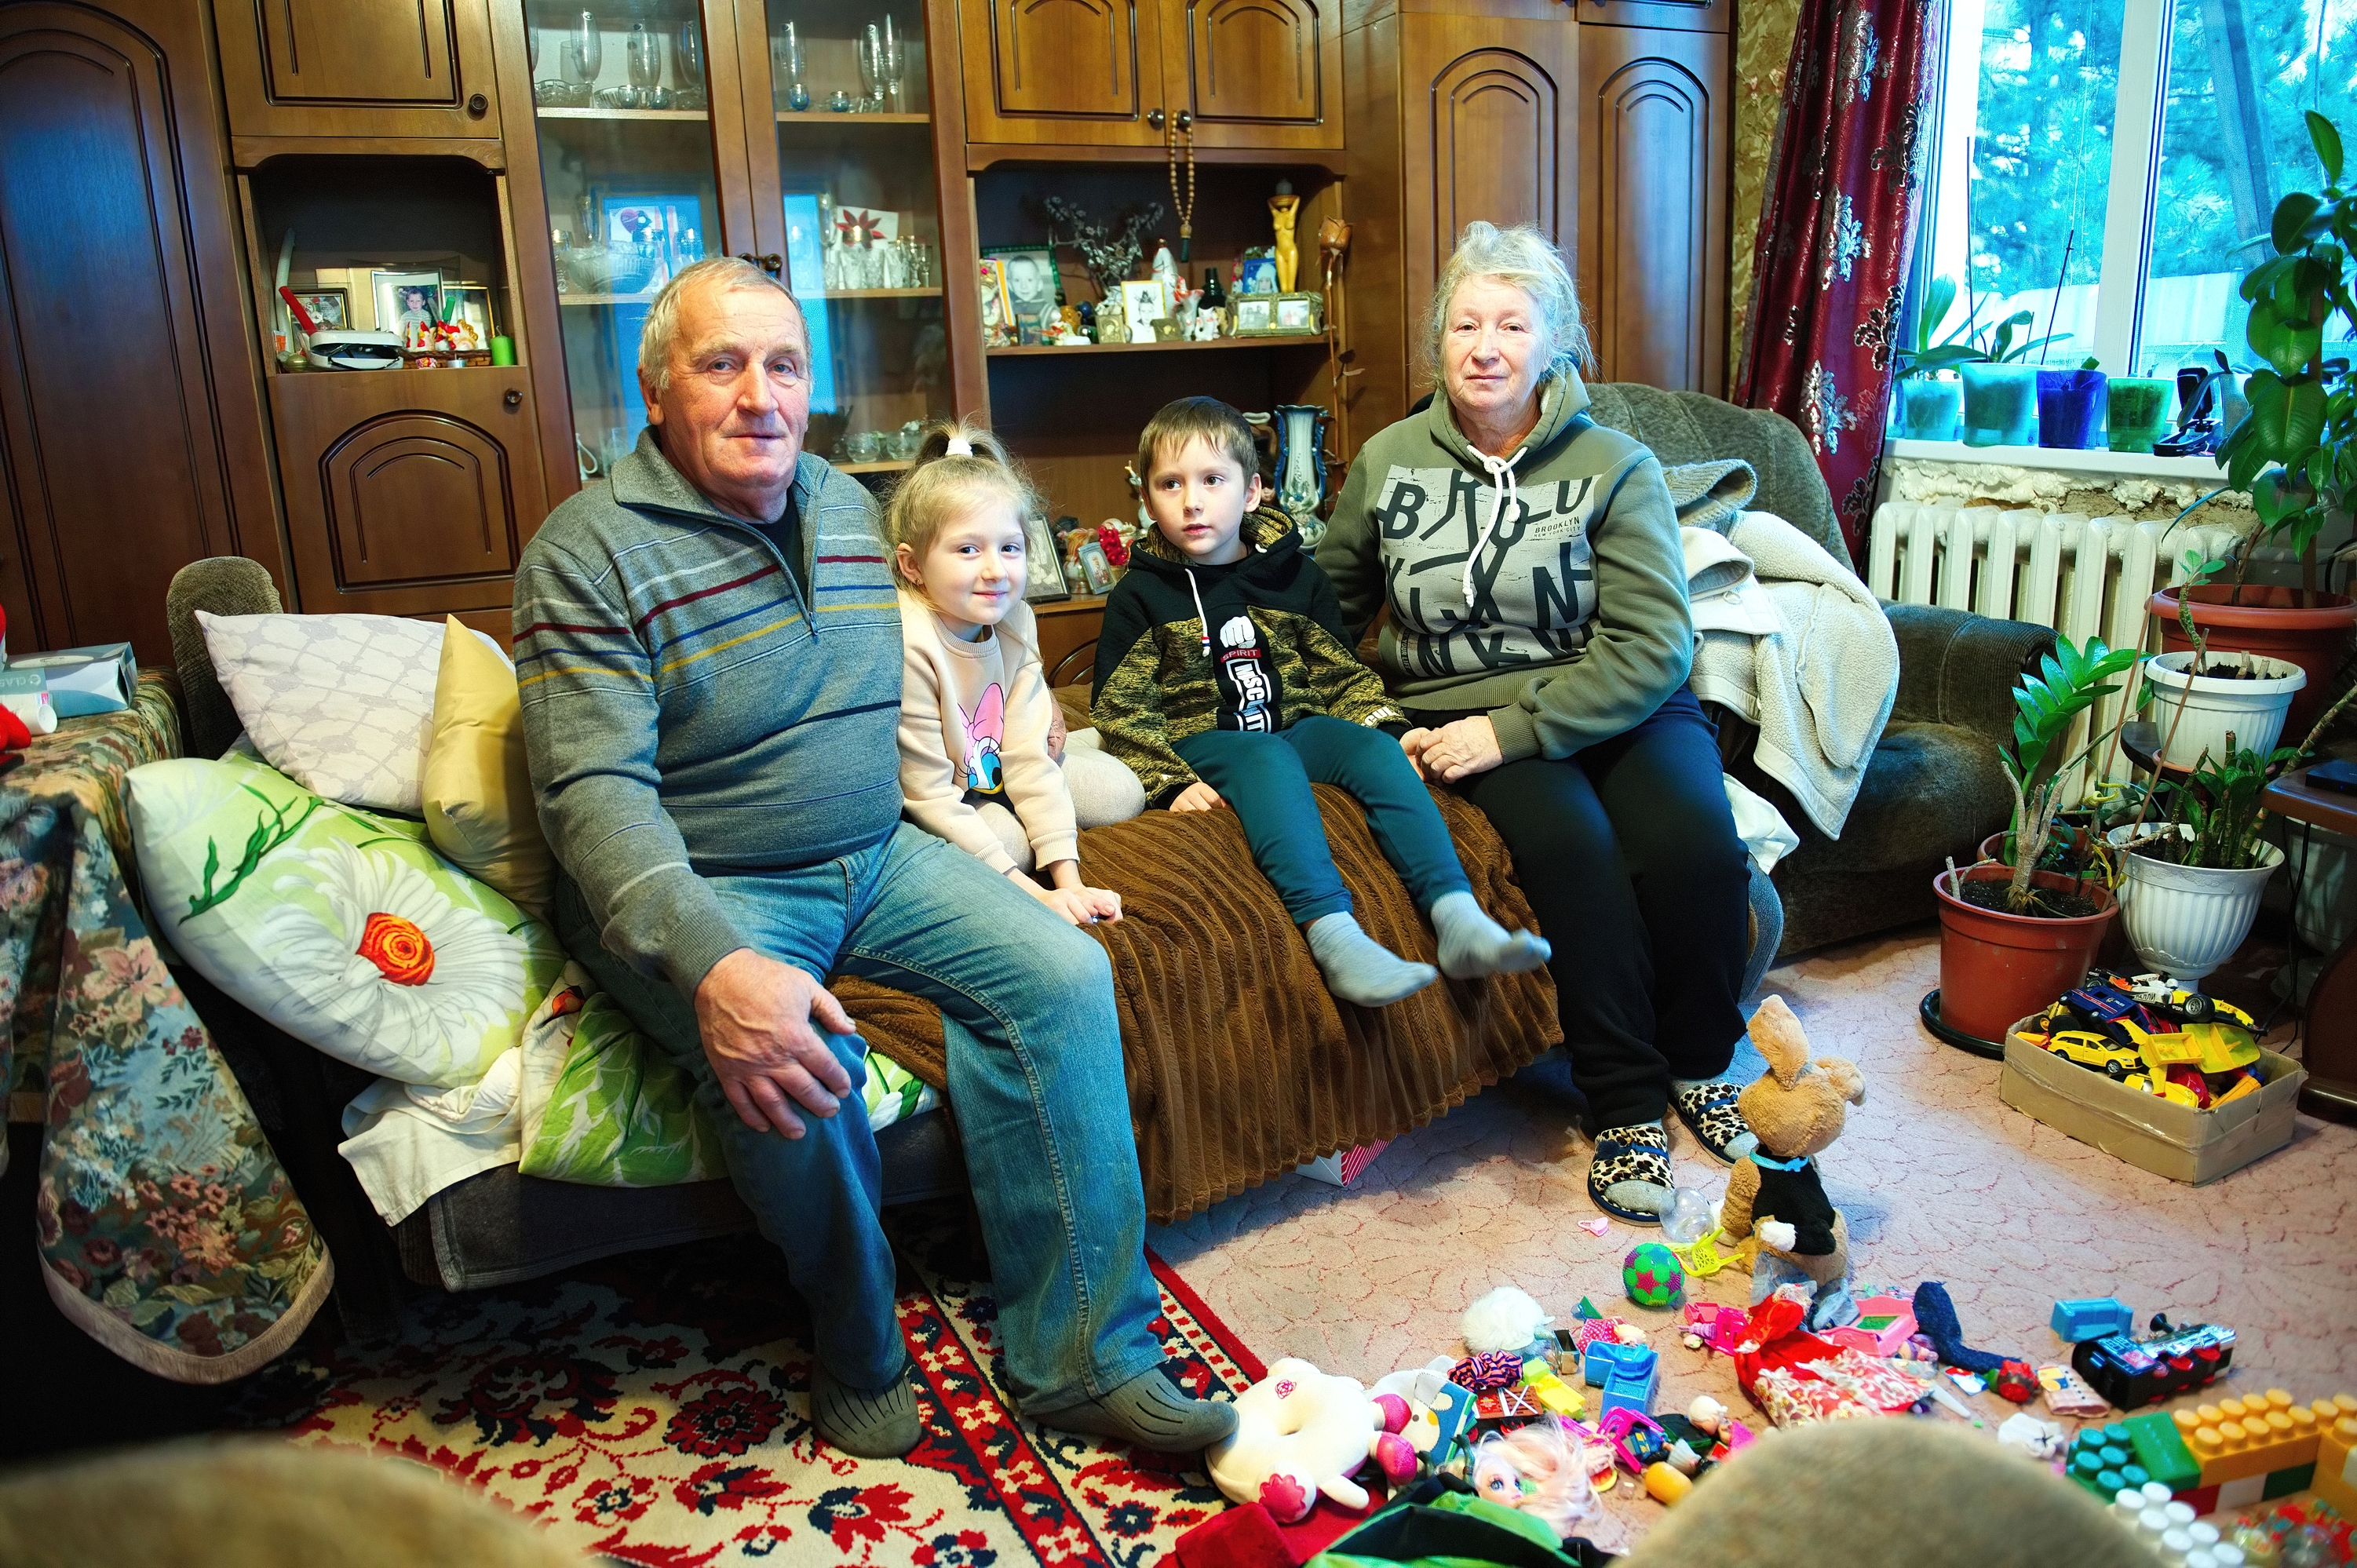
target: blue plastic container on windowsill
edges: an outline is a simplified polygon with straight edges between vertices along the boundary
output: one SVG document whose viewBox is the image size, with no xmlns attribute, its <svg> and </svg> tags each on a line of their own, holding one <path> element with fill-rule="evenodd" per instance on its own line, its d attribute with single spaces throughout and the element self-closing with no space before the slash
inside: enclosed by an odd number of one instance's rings
<svg viewBox="0 0 2357 1568">
<path fill-rule="evenodd" d="M 2059 450 L 2086 450 L 2106 446 L 2104 429 L 2107 400 L 2107 376 L 2100 370 L 2042 370 L 2036 372 L 2040 446 Z"/>
</svg>

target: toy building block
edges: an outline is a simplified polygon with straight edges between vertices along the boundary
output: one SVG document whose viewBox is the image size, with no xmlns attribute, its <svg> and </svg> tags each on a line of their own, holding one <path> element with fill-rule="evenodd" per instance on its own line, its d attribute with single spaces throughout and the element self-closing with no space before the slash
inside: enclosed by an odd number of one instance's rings
<svg viewBox="0 0 2357 1568">
<path fill-rule="evenodd" d="M 2208 1384 L 2231 1369 L 2235 1338 L 2233 1330 L 2214 1325 L 2199 1325 L 2151 1339 L 2137 1340 L 2126 1335 L 2113 1335 L 2076 1345 L 2071 1364 L 2098 1394 L 2121 1410 L 2135 1410 Z"/>
<path fill-rule="evenodd" d="M 2130 1431 L 2122 1423 L 2113 1423 L 2103 1427 L 2088 1426 L 2077 1433 L 2065 1457 L 2067 1477 L 2101 1499 L 2108 1501 L 2121 1489 L 2140 1487 L 2154 1477 L 2136 1460 Z"/>
<path fill-rule="evenodd" d="M 2152 1478 L 2169 1487 L 2173 1494 L 2201 1486 L 2201 1464 L 2189 1451 L 2171 1415 L 2158 1412 L 2144 1412 L 2128 1417 L 2121 1424 L 2128 1434 L 2137 1462 Z"/>
<path fill-rule="evenodd" d="M 1585 1412 L 1585 1398 L 1578 1391 L 1567 1384 L 1542 1362 L 1525 1363 L 1523 1385 L 1548 1413 L 1570 1419 L 1578 1419 Z"/>
<path fill-rule="evenodd" d="M 2357 1398 L 2343 1394 L 2335 1401 L 2319 1401 L 2314 1407 L 2321 1420 L 2325 1408 L 2337 1412 L 2331 1425 L 2320 1432 L 2317 1462 L 2312 1474 L 2311 1487 L 2318 1498 L 2335 1508 L 2344 1518 L 2357 1517 Z"/>
<path fill-rule="evenodd" d="M 2321 1424 L 2313 1407 L 2294 1404 L 2287 1391 L 2274 1390 L 2171 1412 L 2179 1435 L 2200 1466 L 2200 1484 L 2222 1486 L 2316 1464 Z M 2240 1506 L 2239 1487 L 2235 1498 L 2224 1500 L 2222 1506 Z M 2264 1484 L 2252 1501 L 2266 1495 Z"/>
<path fill-rule="evenodd" d="M 1583 1359 L 1583 1377 L 1587 1384 L 1593 1387 L 1606 1387 L 1617 1377 L 1648 1378 L 1656 1374 L 1658 1355 L 1647 1346 L 1624 1344 L 1609 1340 L 1598 1340 L 1587 1346 Z"/>
<path fill-rule="evenodd" d="M 2075 1343 L 2130 1333 L 2134 1323 L 2132 1310 L 2115 1298 L 2080 1298 L 2056 1301 L 2050 1323 L 2058 1337 Z"/>
</svg>

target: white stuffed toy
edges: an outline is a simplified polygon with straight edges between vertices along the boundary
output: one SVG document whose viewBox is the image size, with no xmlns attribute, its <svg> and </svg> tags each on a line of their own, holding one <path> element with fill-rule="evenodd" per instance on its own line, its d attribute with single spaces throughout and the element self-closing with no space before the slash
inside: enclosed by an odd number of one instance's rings
<svg viewBox="0 0 2357 1568">
<path fill-rule="evenodd" d="M 1372 1456 L 1395 1484 L 1415 1474 L 1416 1457 L 1398 1433 L 1408 1418 L 1407 1403 L 1394 1395 L 1372 1397 L 1354 1380 L 1324 1374 L 1308 1362 L 1288 1357 L 1271 1365 L 1267 1378 L 1236 1398 L 1236 1433 L 1206 1451 L 1211 1476 L 1224 1496 L 1237 1504 L 1259 1501 L 1278 1523 L 1294 1523 L 1308 1515 L 1321 1492 L 1347 1509 L 1362 1509 L 1369 1501 L 1366 1491 L 1350 1479 Z"/>
</svg>

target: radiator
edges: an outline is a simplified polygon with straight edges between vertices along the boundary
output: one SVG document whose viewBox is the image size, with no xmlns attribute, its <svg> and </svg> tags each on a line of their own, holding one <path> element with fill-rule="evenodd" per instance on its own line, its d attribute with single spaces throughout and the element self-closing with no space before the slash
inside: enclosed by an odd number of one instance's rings
<svg viewBox="0 0 2357 1568">
<path fill-rule="evenodd" d="M 1870 526 L 1867 585 L 1879 598 L 1901 603 L 1933 605 L 2052 627 L 2077 643 L 2097 634 L 2107 645 L 2158 651 L 2161 630 L 2145 607 L 2151 592 L 2180 581 L 2188 551 L 2222 557 L 2241 537 L 2233 529 L 2130 520 L 1983 507 L 1962 509 L 1892 502 L 1878 507 Z M 2075 756 L 2095 726 L 2110 726 L 2136 690 L 2131 680 L 2073 726 L 2065 756 Z M 2093 761 L 2111 779 L 2126 779 L 2131 770 L 2126 758 L 2110 747 Z M 2082 786 L 2066 779 L 2066 800 Z"/>
</svg>

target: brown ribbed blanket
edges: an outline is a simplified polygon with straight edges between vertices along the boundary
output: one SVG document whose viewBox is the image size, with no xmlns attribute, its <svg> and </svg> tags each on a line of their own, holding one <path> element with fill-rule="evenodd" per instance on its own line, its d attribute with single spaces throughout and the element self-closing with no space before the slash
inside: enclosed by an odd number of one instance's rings
<svg viewBox="0 0 2357 1568">
<path fill-rule="evenodd" d="M 1167 1224 L 1334 1150 L 1391 1138 L 1437 1117 L 1560 1042 L 1552 983 L 1545 972 L 1474 982 L 1442 981 L 1404 1002 L 1376 1012 L 1336 1003 L 1326 990 L 1303 938 L 1254 865 L 1232 812 L 1177 814 L 1157 811 L 1081 835 L 1087 879 L 1121 894 L 1125 918 L 1088 930 L 1107 948 L 1114 971 L 1135 1132 L 1150 1218 Z M 1340 789 L 1316 787 L 1332 853 L 1370 935 L 1401 954 L 1434 962 L 1436 942 L 1368 830 L 1361 806 Z M 939 1089 L 945 1087 L 943 1035 L 934 1005 L 872 983 L 842 977 L 833 985 L 872 1046 Z M 1479 900 L 1510 929 L 1534 925 L 1502 843 L 1484 816 L 1451 793 L 1434 791 Z"/>
</svg>

